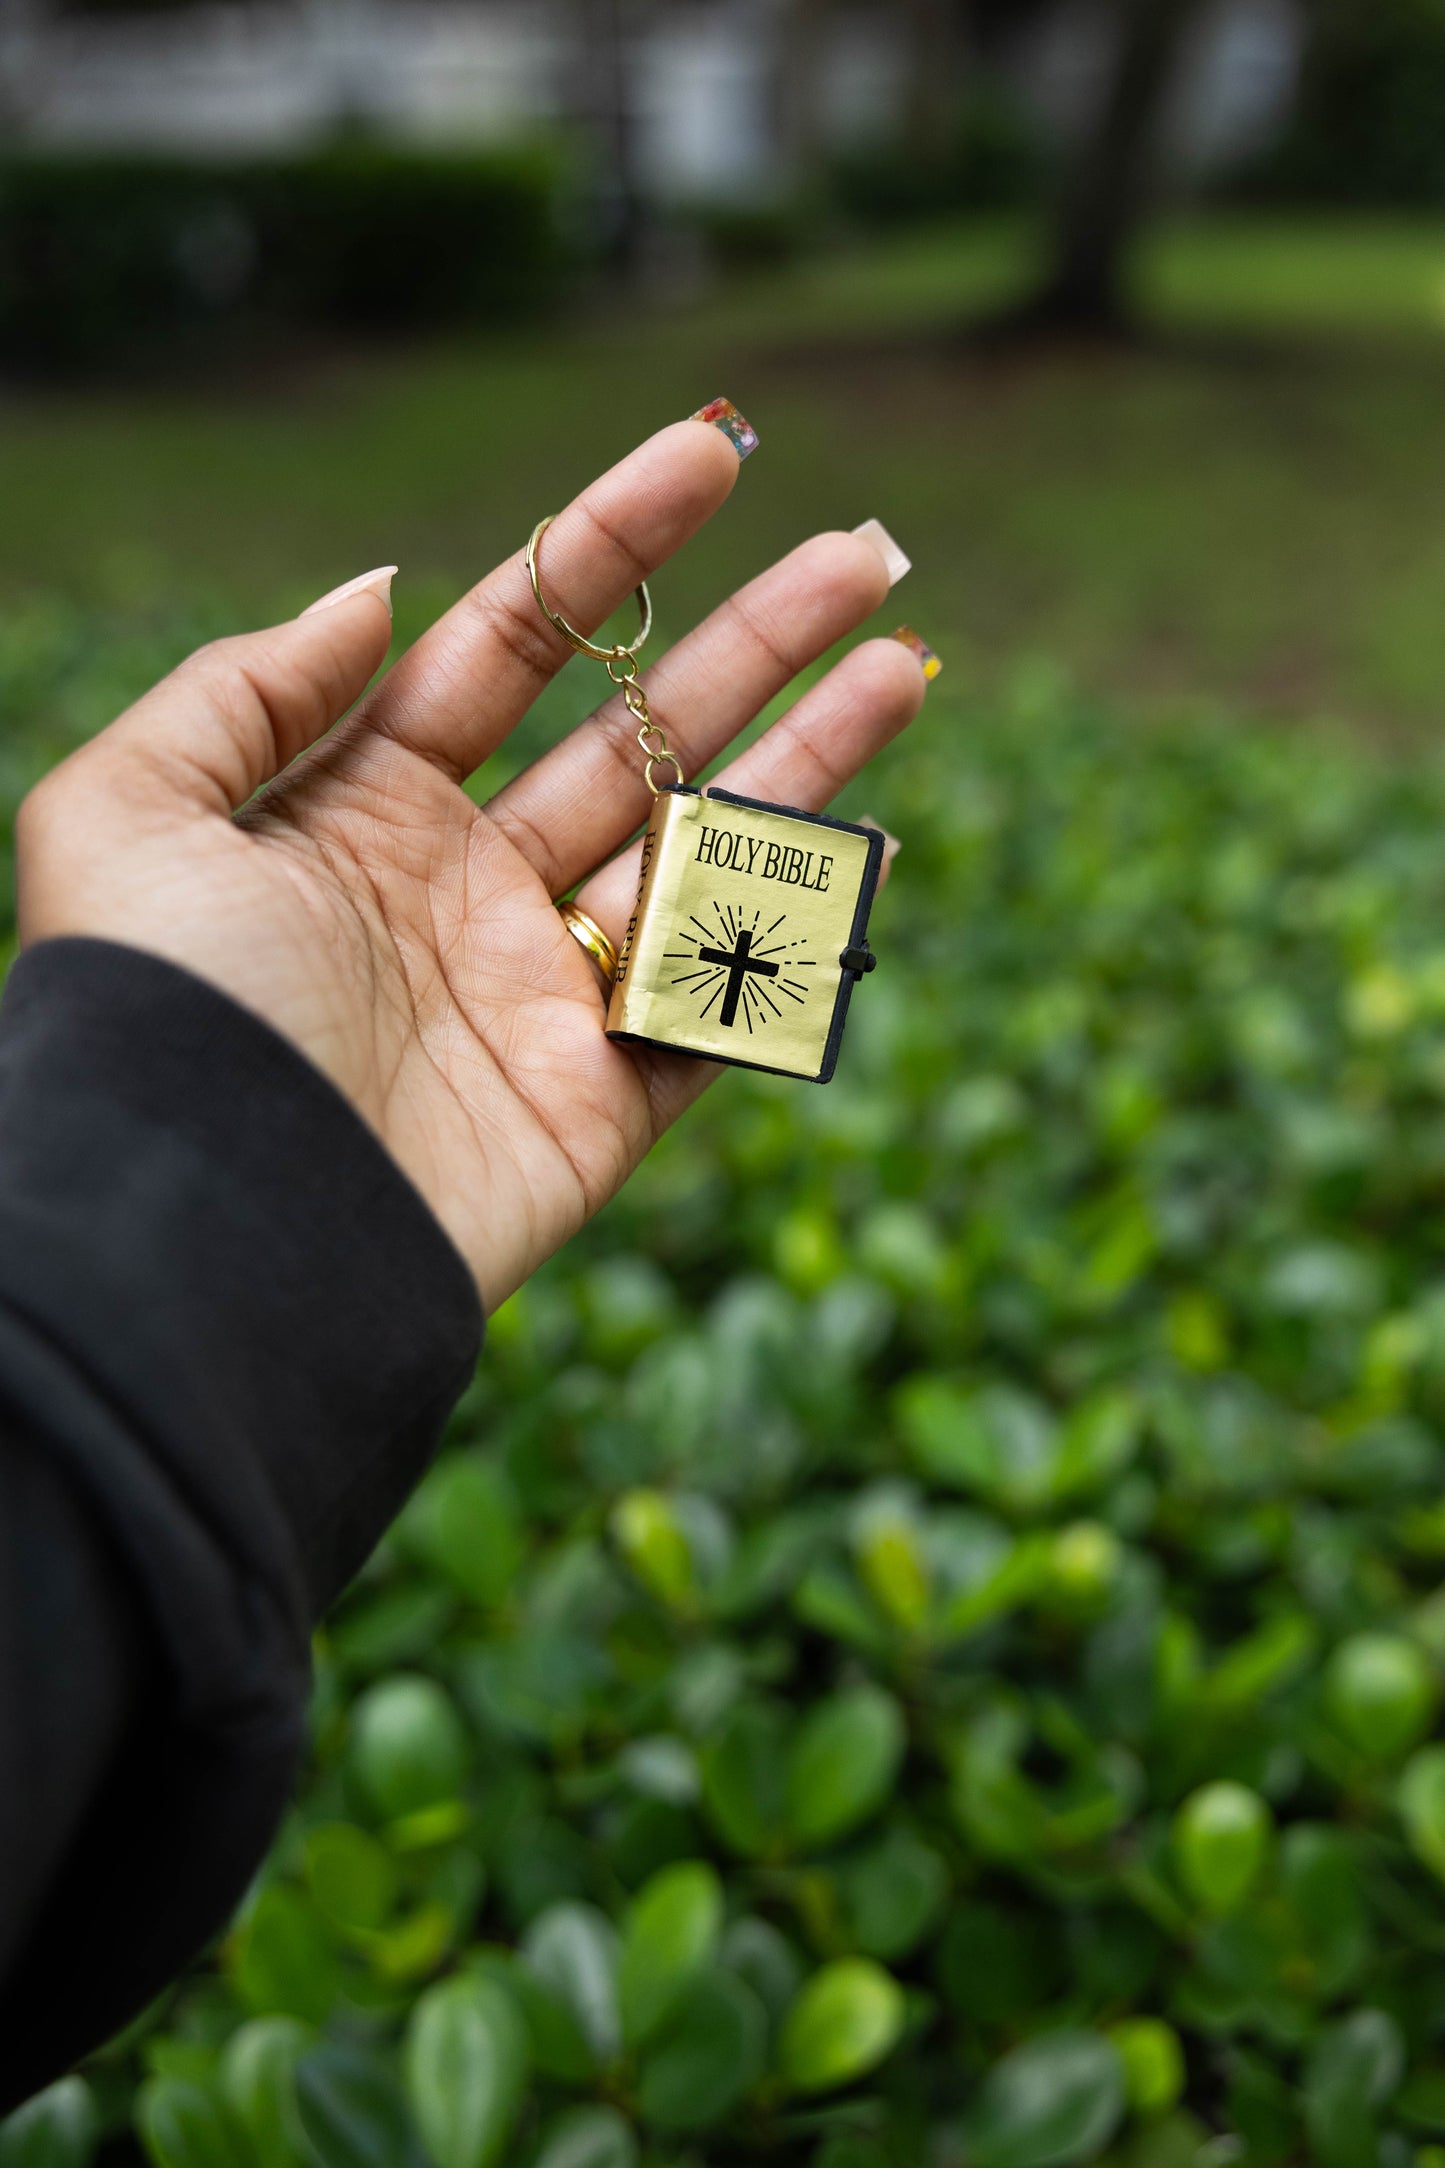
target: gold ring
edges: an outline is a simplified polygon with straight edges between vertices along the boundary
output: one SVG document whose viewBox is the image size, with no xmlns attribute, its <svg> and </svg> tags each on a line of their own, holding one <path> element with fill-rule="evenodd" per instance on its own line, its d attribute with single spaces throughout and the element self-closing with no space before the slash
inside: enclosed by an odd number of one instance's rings
<svg viewBox="0 0 1445 2168">
<path fill-rule="evenodd" d="M 640 628 L 631 646 L 621 644 L 605 647 L 590 641 L 549 605 L 542 592 L 537 556 L 540 539 L 553 522 L 555 515 L 549 515 L 538 522 L 526 546 L 525 561 L 535 599 L 548 622 L 578 651 L 594 659 L 607 663 L 634 656 L 646 641 L 652 626 L 652 607 L 650 595 L 645 581 L 635 589 L 640 611 Z"/>
<path fill-rule="evenodd" d="M 602 973 L 609 987 L 615 984 L 619 961 L 616 948 L 606 933 L 589 915 L 573 902 L 568 901 L 557 904 L 556 908 L 569 932 L 587 952 Z"/>
</svg>

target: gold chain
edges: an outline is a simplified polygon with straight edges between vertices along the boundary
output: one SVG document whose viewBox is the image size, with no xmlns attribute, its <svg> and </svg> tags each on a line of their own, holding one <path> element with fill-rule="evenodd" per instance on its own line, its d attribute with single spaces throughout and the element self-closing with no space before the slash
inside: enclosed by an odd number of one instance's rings
<svg viewBox="0 0 1445 2168">
<path fill-rule="evenodd" d="M 675 774 L 675 787 L 684 787 L 686 779 L 680 760 L 668 745 L 662 727 L 652 720 L 646 694 L 639 681 L 636 653 L 619 646 L 606 661 L 607 673 L 620 690 L 630 716 L 638 723 L 637 740 L 646 757 L 644 770 L 645 780 L 655 798 L 665 786 L 657 782 L 654 771 L 659 767 L 670 765 Z"/>
<path fill-rule="evenodd" d="M 586 638 L 548 603 L 542 588 L 538 554 L 541 539 L 553 521 L 550 515 L 537 523 L 525 550 L 525 563 L 534 596 L 547 621 L 578 651 L 604 663 L 613 682 L 622 693 L 629 715 L 638 723 L 637 740 L 646 757 L 644 772 L 648 787 L 656 798 L 665 786 L 658 784 L 654 770 L 670 765 L 675 774 L 675 787 L 684 787 L 686 780 L 680 761 L 667 744 L 662 728 L 652 721 L 646 695 L 638 680 L 637 651 L 647 639 L 652 623 L 651 597 L 644 581 L 636 591 L 641 611 L 639 630 L 631 647 L 619 643 L 609 649 Z"/>
</svg>

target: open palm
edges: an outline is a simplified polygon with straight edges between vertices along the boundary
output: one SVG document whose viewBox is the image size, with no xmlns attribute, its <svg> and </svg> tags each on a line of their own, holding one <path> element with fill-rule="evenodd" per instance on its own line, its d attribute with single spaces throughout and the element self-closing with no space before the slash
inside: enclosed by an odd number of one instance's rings
<svg viewBox="0 0 1445 2168">
<path fill-rule="evenodd" d="M 348 715 L 385 654 L 391 628 L 382 582 L 357 587 L 289 624 L 204 648 L 39 787 L 22 810 L 19 855 L 22 940 L 80 934 L 128 942 L 195 971 L 263 1017 L 325 1072 L 375 1130 L 447 1228 L 493 1308 L 607 1198 L 715 1072 L 705 1063 L 609 1042 L 598 974 L 553 907 L 581 881 L 580 902 L 617 940 L 636 894 L 636 846 L 617 857 L 650 805 L 632 721 L 614 699 L 480 807 L 460 785 L 510 731 L 571 651 L 536 611 L 519 551 L 437 622 Z M 795 674 L 882 602 L 889 582 L 880 555 L 865 539 L 818 535 L 731 598 L 648 672 L 650 701 L 688 775 L 697 775 Z M 719 431 L 693 420 L 662 431 L 590 487 L 556 521 L 545 546 L 548 587 L 573 623 L 594 627 L 723 503 L 738 474 L 737 454 Z M 919 665 L 900 644 L 876 640 L 852 651 L 719 779 L 742 792 L 818 810 L 917 711 L 925 685 Z"/>
</svg>

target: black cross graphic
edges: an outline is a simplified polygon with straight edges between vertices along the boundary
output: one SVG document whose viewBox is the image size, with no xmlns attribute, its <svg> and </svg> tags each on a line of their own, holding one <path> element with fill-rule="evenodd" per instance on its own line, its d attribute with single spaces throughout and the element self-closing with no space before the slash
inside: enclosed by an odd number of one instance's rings
<svg viewBox="0 0 1445 2168">
<path fill-rule="evenodd" d="M 721 1024 L 730 1027 L 734 1025 L 747 974 L 751 973 L 770 978 L 778 977 L 779 965 L 750 955 L 752 930 L 743 930 L 738 933 L 734 950 L 730 952 L 716 948 L 704 947 L 698 950 L 699 961 L 726 969 L 729 975 L 720 1017 Z"/>
</svg>

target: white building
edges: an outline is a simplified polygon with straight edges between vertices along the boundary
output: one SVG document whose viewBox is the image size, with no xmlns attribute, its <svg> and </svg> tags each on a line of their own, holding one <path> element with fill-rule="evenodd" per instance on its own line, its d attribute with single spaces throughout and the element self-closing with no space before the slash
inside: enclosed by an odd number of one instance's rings
<svg viewBox="0 0 1445 2168">
<path fill-rule="evenodd" d="M 205 0 L 151 11 L 90 13 L 57 0 L 0 0 L 0 124 L 12 138 L 68 147 L 145 147 L 219 156 L 297 148 L 357 121 L 401 139 L 478 144 L 526 134 L 580 110 L 577 15 L 569 0 Z M 743 202 L 775 194 L 787 178 L 777 87 L 777 50 L 790 0 L 673 0 L 640 11 L 645 26 L 628 57 L 640 174 L 661 197 Z M 1172 130 L 1181 163 L 1207 169 L 1249 147 L 1273 122 L 1293 89 L 1301 43 L 1296 0 L 1218 0 L 1190 62 Z M 909 67 L 903 9 L 884 0 L 839 0 L 817 49 L 819 130 L 835 143 L 887 134 L 904 113 Z M 1066 0 L 1019 42 L 1009 61 L 1023 91 L 1046 119 L 1068 131 L 1087 112 L 1108 67 L 1108 10 L 1097 0 Z"/>
</svg>

